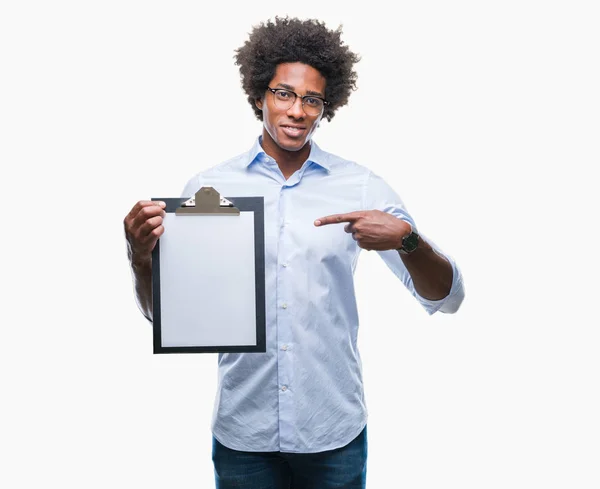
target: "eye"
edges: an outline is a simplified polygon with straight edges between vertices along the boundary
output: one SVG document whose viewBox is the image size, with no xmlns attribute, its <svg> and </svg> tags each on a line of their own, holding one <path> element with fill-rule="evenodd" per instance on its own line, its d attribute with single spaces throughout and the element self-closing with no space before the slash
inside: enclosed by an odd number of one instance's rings
<svg viewBox="0 0 600 489">
<path fill-rule="evenodd" d="M 288 100 L 293 97 L 292 96 L 288 91 L 284 90 L 277 90 L 275 93 L 276 97 L 282 100 Z"/>
<path fill-rule="evenodd" d="M 305 97 L 304 99 L 304 103 L 309 106 L 315 108 L 320 107 L 323 103 L 321 99 L 313 97 Z"/>
</svg>

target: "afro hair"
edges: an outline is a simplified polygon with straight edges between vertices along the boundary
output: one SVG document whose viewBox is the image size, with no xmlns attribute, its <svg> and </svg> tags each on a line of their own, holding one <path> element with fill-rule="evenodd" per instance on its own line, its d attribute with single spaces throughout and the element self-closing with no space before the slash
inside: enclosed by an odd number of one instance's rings
<svg viewBox="0 0 600 489">
<path fill-rule="evenodd" d="M 284 63 L 300 62 L 315 68 L 326 80 L 326 88 L 325 97 L 329 104 L 325 106 L 323 117 L 330 121 L 338 108 L 346 105 L 351 92 L 356 89 L 357 75 L 352 66 L 361 59 L 347 47 L 341 39 L 342 30 L 341 26 L 334 30 L 328 29 L 323 22 L 315 19 L 302 20 L 288 17 L 282 18 L 276 16 L 274 20 L 269 20 L 254 26 L 247 41 L 235 51 L 235 63 L 239 68 L 242 86 L 258 120 L 263 120 L 262 111 L 255 105 L 255 101 L 263 97 L 278 65 Z"/>
</svg>

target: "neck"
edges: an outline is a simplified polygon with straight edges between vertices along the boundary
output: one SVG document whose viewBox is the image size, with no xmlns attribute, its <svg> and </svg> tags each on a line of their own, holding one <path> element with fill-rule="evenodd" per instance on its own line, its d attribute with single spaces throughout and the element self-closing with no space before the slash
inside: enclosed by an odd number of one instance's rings
<svg viewBox="0 0 600 489">
<path fill-rule="evenodd" d="M 307 159 L 310 152 L 310 148 L 308 144 L 303 149 L 297 152 L 285 152 L 284 156 L 280 153 L 278 156 L 270 155 L 274 158 L 286 180 L 298 170 L 299 170 Z M 290 157 L 290 153 L 294 153 L 293 156 Z M 304 151 L 306 147 L 309 151 Z"/>
<path fill-rule="evenodd" d="M 272 140 L 267 133 L 266 138 L 263 133 L 262 143 L 262 147 L 266 154 L 274 159 L 277 163 L 283 175 L 287 179 L 295 172 L 300 169 L 309 156 L 311 148 L 311 144 L 309 140 L 299 151 L 289 151 L 280 147 Z"/>
</svg>

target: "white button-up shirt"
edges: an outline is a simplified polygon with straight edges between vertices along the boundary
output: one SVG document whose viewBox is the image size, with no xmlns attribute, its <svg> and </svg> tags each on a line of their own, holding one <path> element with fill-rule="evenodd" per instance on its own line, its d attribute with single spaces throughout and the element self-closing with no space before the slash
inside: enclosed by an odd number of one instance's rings
<svg viewBox="0 0 600 489">
<path fill-rule="evenodd" d="M 333 214 L 376 209 L 390 213 L 416 227 L 398 195 L 379 177 L 363 166 L 322 151 L 313 141 L 309 158 L 287 181 L 275 161 L 263 152 L 259 137 L 249 151 L 193 177 L 184 188 L 183 197 L 191 197 L 201 186 L 213 186 L 223 197 L 264 196 L 265 214 L 266 353 L 219 353 L 219 375 L 212 422 L 212 432 L 216 439 L 231 449 L 247 451 L 319 452 L 344 446 L 354 439 L 366 425 L 367 413 L 364 396 L 360 355 L 357 348 L 358 318 L 353 276 L 361 249 L 341 225 L 314 227 L 315 219 Z M 388 266 L 430 314 L 439 311 L 451 313 L 457 310 L 464 296 L 461 274 L 451 257 L 447 256 L 453 268 L 453 282 L 449 296 L 439 301 L 426 300 L 418 295 L 397 251 L 378 252 Z"/>
</svg>

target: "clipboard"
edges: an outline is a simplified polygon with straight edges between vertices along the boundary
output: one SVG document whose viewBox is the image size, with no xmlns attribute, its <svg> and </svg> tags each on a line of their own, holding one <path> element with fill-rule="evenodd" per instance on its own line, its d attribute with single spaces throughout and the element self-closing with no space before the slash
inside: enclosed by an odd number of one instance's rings
<svg viewBox="0 0 600 489">
<path fill-rule="evenodd" d="M 155 354 L 174 353 L 266 352 L 264 197 L 223 197 L 212 187 L 201 187 L 191 199 L 173 198 L 152 198 L 166 203 L 164 223 L 165 231 L 157 242 L 152 254 L 153 344 Z"/>
</svg>

